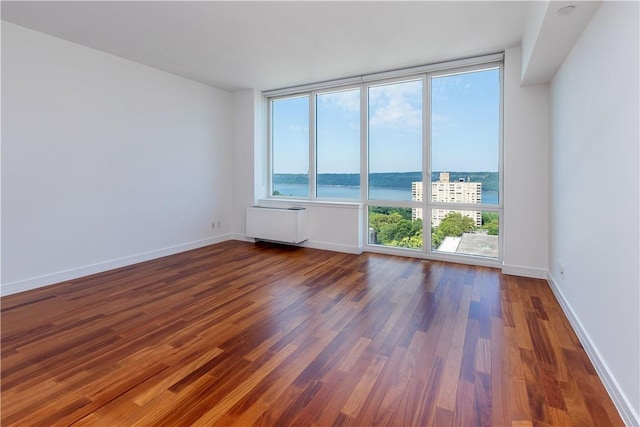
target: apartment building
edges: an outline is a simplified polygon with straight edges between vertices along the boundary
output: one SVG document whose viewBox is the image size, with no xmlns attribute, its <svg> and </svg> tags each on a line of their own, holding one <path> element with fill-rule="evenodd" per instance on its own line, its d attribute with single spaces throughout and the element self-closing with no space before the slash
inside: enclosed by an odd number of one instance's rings
<svg viewBox="0 0 640 427">
<path fill-rule="evenodd" d="M 449 172 L 441 172 L 439 175 L 439 180 L 431 183 L 431 198 L 434 202 L 457 203 L 462 203 L 469 204 L 482 202 L 482 184 L 478 182 L 472 182 L 463 179 L 453 182 L 449 180 Z M 432 209 L 432 217 L 431 215 L 432 226 L 437 227 L 445 216 L 454 210 L 446 209 Z M 482 211 L 456 210 L 463 215 L 473 219 L 477 227 L 482 226 Z M 423 182 L 412 182 L 412 197 L 414 201 L 423 201 Z M 412 219 L 422 219 L 424 210 L 416 208 L 412 208 Z"/>
</svg>

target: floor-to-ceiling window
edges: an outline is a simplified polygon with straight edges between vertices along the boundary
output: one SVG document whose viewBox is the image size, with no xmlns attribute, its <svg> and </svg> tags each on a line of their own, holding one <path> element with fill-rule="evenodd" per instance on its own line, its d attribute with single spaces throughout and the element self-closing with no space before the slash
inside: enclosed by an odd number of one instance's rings
<svg viewBox="0 0 640 427">
<path fill-rule="evenodd" d="M 368 175 L 367 213 L 368 217 L 368 244 L 417 249 L 423 249 L 422 200 L 418 200 L 412 195 L 413 183 L 423 181 L 423 119 L 424 77 L 367 85 Z M 416 211 L 420 213 L 419 217 L 415 216 Z"/>
<path fill-rule="evenodd" d="M 430 121 L 430 137 L 428 143 L 430 148 L 429 167 L 431 174 L 424 196 L 427 202 L 430 221 L 431 251 L 442 253 L 471 255 L 493 258 L 499 258 L 500 188 L 500 101 L 501 97 L 500 66 L 429 75 Z"/>
<path fill-rule="evenodd" d="M 363 75 L 360 83 L 329 87 L 318 86 L 313 89 L 267 96 L 269 108 L 271 197 L 325 201 L 355 201 L 365 204 L 366 245 L 369 250 L 411 251 L 437 257 L 469 256 L 496 260 L 500 259 L 500 226 L 502 213 L 501 178 L 501 61 L 459 66 L 428 66 L 425 71 L 400 73 L 395 77 L 374 78 Z"/>
</svg>

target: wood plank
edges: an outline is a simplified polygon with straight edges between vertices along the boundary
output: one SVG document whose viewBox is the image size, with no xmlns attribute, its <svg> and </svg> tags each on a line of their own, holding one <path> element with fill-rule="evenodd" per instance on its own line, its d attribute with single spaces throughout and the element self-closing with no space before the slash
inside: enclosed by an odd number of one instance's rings
<svg viewBox="0 0 640 427">
<path fill-rule="evenodd" d="M 470 303 L 471 293 L 470 287 L 465 287 L 464 296 L 460 305 L 460 308 L 457 313 L 457 317 L 446 362 L 441 386 L 440 386 L 436 404 L 438 408 L 442 408 L 454 412 L 456 404 L 456 398 L 458 383 L 462 361 L 464 345 L 464 340 L 467 327 L 468 317 L 468 307 Z"/>
<path fill-rule="evenodd" d="M 462 380 L 460 380 L 457 388 L 456 403 L 454 413 L 454 418 L 453 425 L 458 426 L 468 426 L 479 425 L 475 423 L 475 396 L 475 385 Z"/>
<path fill-rule="evenodd" d="M 222 417 L 228 411 L 244 396 L 250 392 L 258 383 L 285 360 L 297 347 L 290 345 L 275 355 L 264 365 L 248 378 L 235 388 L 220 401 L 217 405 L 207 412 L 192 425 L 197 426 L 207 426 L 212 424 Z"/>
<path fill-rule="evenodd" d="M 508 371 L 508 356 L 507 347 L 503 333 L 503 324 L 502 319 L 496 318 L 492 318 L 491 335 L 491 383 L 492 405 L 491 425 L 508 425 L 511 423 L 509 391 L 510 385 Z"/>
<path fill-rule="evenodd" d="M 386 356 L 377 355 L 369 366 L 349 397 L 342 409 L 341 412 L 351 417 L 356 417 L 365 401 L 374 388 L 377 379 L 388 360 Z"/>
<path fill-rule="evenodd" d="M 342 425 L 419 426 L 432 425 L 613 426 L 624 425 L 546 281 L 501 275 L 500 270 L 369 253 L 356 255 L 274 245 L 230 241 L 2 298 L 0 366 L 1 382 L 1 425 L 80 425 L 177 426 L 181 425 L 234 426 Z"/>
</svg>

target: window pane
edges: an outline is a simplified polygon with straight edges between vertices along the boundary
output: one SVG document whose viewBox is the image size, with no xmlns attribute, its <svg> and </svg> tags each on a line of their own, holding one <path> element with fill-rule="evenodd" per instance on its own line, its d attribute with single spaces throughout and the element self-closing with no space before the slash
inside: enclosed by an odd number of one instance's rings
<svg viewBox="0 0 640 427">
<path fill-rule="evenodd" d="M 472 255 L 493 258 L 498 258 L 499 230 L 499 213 L 495 212 L 433 209 L 431 223 L 431 246 L 434 251 L 442 253 L 450 253 Z"/>
<path fill-rule="evenodd" d="M 498 191 L 500 96 L 500 69 L 490 69 L 473 72 L 431 78 L 432 97 L 431 102 L 431 138 L 432 202 L 498 204 Z"/>
<path fill-rule="evenodd" d="M 316 98 L 316 117 L 317 197 L 355 199 L 360 199 L 360 89 L 355 89 L 338 92 L 319 94 Z"/>
<path fill-rule="evenodd" d="M 408 201 L 412 200 L 412 183 L 422 181 L 422 97 L 423 84 L 422 80 L 411 81 L 370 87 L 368 93 L 369 167 L 369 198 L 375 200 L 389 200 Z"/>
<path fill-rule="evenodd" d="M 375 244 L 387 246 L 417 249 L 422 249 L 423 245 L 422 214 L 422 208 L 404 208 L 377 206 L 370 206 L 368 211 L 369 223 L 369 233 L 368 240 L 369 244 Z"/>
<path fill-rule="evenodd" d="M 274 195 L 309 197 L 309 178 L 308 174 L 309 162 L 309 96 L 273 100 L 271 104 L 272 124 L 272 186 Z"/>
</svg>

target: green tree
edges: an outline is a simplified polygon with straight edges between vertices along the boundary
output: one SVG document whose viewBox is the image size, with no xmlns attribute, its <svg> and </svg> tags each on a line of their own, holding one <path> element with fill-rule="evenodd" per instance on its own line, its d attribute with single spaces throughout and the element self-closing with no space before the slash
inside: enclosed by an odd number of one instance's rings
<svg viewBox="0 0 640 427">
<path fill-rule="evenodd" d="M 492 235 L 499 235 L 499 214 L 496 212 L 482 212 L 482 225 L 481 227 L 483 230 L 487 230 L 487 234 Z"/>
<path fill-rule="evenodd" d="M 389 224 L 381 229 L 379 236 L 381 240 L 386 242 L 401 241 L 405 238 L 409 238 L 417 234 L 421 228 L 421 221 L 413 221 L 402 218 L 399 221 Z M 399 214 L 391 214 L 394 216 Z"/>
<path fill-rule="evenodd" d="M 369 216 L 369 226 L 375 229 L 378 243 L 390 246 L 396 246 L 414 248 L 422 248 L 422 219 L 412 220 L 406 218 L 406 209 L 402 208 L 377 208 L 380 209 L 384 209 L 384 213 L 374 211 L 375 208 L 371 208 Z M 410 218 L 411 209 L 408 209 Z"/>
<path fill-rule="evenodd" d="M 437 227 L 432 227 L 431 242 L 432 248 L 436 249 L 440 246 L 445 236 L 443 232 Z"/>
<path fill-rule="evenodd" d="M 422 233 L 422 229 L 421 229 L 412 236 L 406 236 L 399 240 L 395 240 L 390 243 L 393 246 L 409 248 L 416 249 L 421 249 L 423 244 Z"/>
<path fill-rule="evenodd" d="M 374 228 L 378 234 L 380 239 L 380 234 L 384 229 L 393 228 L 404 218 L 397 212 L 389 213 L 382 213 L 370 212 L 369 217 L 369 221 L 370 227 Z"/>
<path fill-rule="evenodd" d="M 412 208 L 385 207 L 377 206 L 371 206 L 369 211 L 371 215 L 371 213 L 379 213 L 388 215 L 394 213 L 398 213 L 405 219 L 411 220 L 412 216 Z"/>
<path fill-rule="evenodd" d="M 474 231 L 476 227 L 475 221 L 471 218 L 465 216 L 458 212 L 450 212 L 442 219 L 438 228 L 444 236 L 449 236 L 458 237 L 467 232 Z"/>
</svg>

